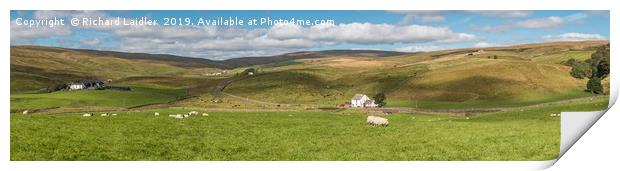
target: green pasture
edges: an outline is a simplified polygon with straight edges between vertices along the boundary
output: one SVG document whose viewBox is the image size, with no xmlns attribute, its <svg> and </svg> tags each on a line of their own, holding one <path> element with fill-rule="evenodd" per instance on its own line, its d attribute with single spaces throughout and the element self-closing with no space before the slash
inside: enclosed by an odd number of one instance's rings
<svg viewBox="0 0 620 171">
<path fill-rule="evenodd" d="M 150 86 L 131 84 L 133 85 L 126 85 L 132 89 L 131 91 L 109 90 L 89 90 L 67 91 L 58 91 L 50 93 L 24 94 L 12 94 L 10 98 L 10 105 L 12 110 L 21 110 L 38 109 L 62 107 L 104 106 L 109 107 L 128 107 L 147 104 L 160 103 L 164 103 L 173 101 L 180 97 L 185 95 L 186 90 L 160 86 Z"/>
<path fill-rule="evenodd" d="M 210 113 L 208 117 L 198 116 L 182 119 L 169 118 L 168 114 L 185 113 L 190 110 L 174 109 L 163 109 L 139 112 L 119 112 L 117 116 L 101 117 L 97 115 L 90 117 L 82 117 L 80 113 L 48 115 L 24 115 L 15 113 L 11 114 L 11 150 L 11 160 L 549 160 L 558 157 L 560 138 L 560 119 L 549 114 L 575 110 L 584 111 L 600 109 L 596 104 L 606 104 L 606 99 L 578 102 L 497 113 L 479 114 L 470 118 L 398 113 L 387 116 L 390 122 L 389 127 L 375 127 L 367 125 L 365 115 L 347 111 L 337 112 L 304 111 L 298 112 L 230 112 L 198 111 Z M 153 112 L 160 112 L 161 116 L 154 116 Z"/>
</svg>

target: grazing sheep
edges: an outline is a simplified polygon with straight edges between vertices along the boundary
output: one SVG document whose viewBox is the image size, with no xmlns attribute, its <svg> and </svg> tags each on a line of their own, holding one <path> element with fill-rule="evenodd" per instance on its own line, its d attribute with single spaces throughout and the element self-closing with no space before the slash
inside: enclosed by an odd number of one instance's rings
<svg viewBox="0 0 620 171">
<path fill-rule="evenodd" d="M 160 114 L 157 112 L 154 113 L 155 116 L 159 116 Z"/>
<path fill-rule="evenodd" d="M 191 115 L 196 115 L 199 113 L 196 111 L 192 111 L 187 114 Z"/>
<path fill-rule="evenodd" d="M 191 116 L 188 114 L 184 114 L 183 117 L 187 118 L 187 117 Z"/>
<path fill-rule="evenodd" d="M 113 114 L 111 115 L 113 116 L 117 116 L 117 114 L 115 113 Z"/>
<path fill-rule="evenodd" d="M 559 114 L 553 113 L 549 115 L 552 117 L 559 117 L 562 116 L 558 113 Z"/>
<path fill-rule="evenodd" d="M 202 116 L 209 116 L 209 114 L 207 113 L 203 113 Z"/>
<path fill-rule="evenodd" d="M 367 119 L 367 123 L 373 126 L 388 126 L 389 124 L 389 123 L 388 119 L 376 116 L 368 116 Z"/>
<path fill-rule="evenodd" d="M 99 116 L 103 117 L 107 117 L 109 115 L 106 113 L 104 113 Z"/>
<path fill-rule="evenodd" d="M 27 115 L 29 112 L 30 111 L 26 110 L 22 112 L 23 115 Z"/>
<path fill-rule="evenodd" d="M 174 117 L 177 119 L 182 119 L 185 117 L 182 115 L 178 114 Z"/>
<path fill-rule="evenodd" d="M 471 118 L 467 117 L 464 119 L 468 120 Z"/>
<path fill-rule="evenodd" d="M 81 116 L 85 117 L 89 117 L 94 115 L 90 113 L 86 113 Z"/>
<path fill-rule="evenodd" d="M 170 114 L 169 117 L 176 117 L 178 115 Z"/>
</svg>

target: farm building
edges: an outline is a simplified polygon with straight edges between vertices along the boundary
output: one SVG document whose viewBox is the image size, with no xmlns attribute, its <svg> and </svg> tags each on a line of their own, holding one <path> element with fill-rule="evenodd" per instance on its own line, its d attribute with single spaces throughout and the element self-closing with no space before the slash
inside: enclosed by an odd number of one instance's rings
<svg viewBox="0 0 620 171">
<path fill-rule="evenodd" d="M 351 100 L 351 107 L 359 107 L 357 108 L 366 107 L 376 107 L 378 106 L 375 102 L 374 100 L 370 99 L 367 95 L 363 94 L 356 94 Z"/>
<path fill-rule="evenodd" d="M 91 89 L 102 90 L 107 90 L 105 89 L 114 90 L 119 90 L 128 91 L 132 90 L 128 87 L 116 86 L 108 86 L 104 85 L 104 81 L 100 80 L 88 80 L 86 81 L 77 81 L 70 83 L 67 84 L 66 89 L 70 91 L 75 90 Z"/>
<path fill-rule="evenodd" d="M 86 81 L 78 81 L 70 83 L 67 84 L 68 91 L 69 90 L 74 90 L 91 89 L 98 89 L 103 88 L 104 84 L 104 82 L 100 80 L 88 80 Z"/>
</svg>

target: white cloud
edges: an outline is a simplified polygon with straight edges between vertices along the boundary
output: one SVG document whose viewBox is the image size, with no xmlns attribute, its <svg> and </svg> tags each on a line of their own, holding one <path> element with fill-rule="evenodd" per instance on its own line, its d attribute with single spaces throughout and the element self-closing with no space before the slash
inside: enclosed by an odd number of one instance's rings
<svg viewBox="0 0 620 171">
<path fill-rule="evenodd" d="M 597 40 L 603 40 L 607 39 L 607 38 L 599 34 L 593 34 L 575 33 L 563 33 L 565 34 L 553 35 L 546 35 L 542 37 L 543 40 L 548 41 L 578 41 Z"/>
<path fill-rule="evenodd" d="M 417 25 L 397 26 L 386 24 L 356 23 L 342 24 L 337 25 L 331 24 L 322 24 L 309 27 L 302 27 L 297 25 L 287 24 L 278 24 L 269 29 L 267 36 L 271 38 L 282 40 L 287 39 L 304 39 L 322 42 L 333 42 L 359 44 L 381 44 L 404 43 L 433 42 L 438 42 L 451 43 L 475 40 L 477 36 L 464 33 L 456 33 L 445 27 L 437 27 Z"/>
<path fill-rule="evenodd" d="M 351 23 L 338 25 L 328 24 L 317 25 L 310 27 L 303 27 L 292 24 L 278 24 L 266 29 L 226 29 L 211 27 L 188 27 L 183 30 L 179 31 L 177 27 L 141 27 L 120 29 L 111 31 L 121 39 L 121 50 L 133 52 L 155 51 L 153 53 L 169 53 L 202 57 L 211 57 L 227 58 L 245 55 L 271 55 L 302 50 L 308 48 L 345 43 L 363 45 L 430 42 L 447 43 L 454 43 L 474 40 L 478 38 L 474 35 L 463 33 L 456 33 L 447 28 L 415 25 L 405 26 L 397 26 L 386 24 Z"/>
<path fill-rule="evenodd" d="M 518 21 L 506 24 L 499 25 L 495 26 L 473 27 L 474 30 L 477 30 L 492 33 L 504 33 L 510 31 L 516 27 L 534 29 L 539 29 L 556 28 L 564 25 L 571 24 L 576 24 L 583 23 L 585 19 L 591 15 L 588 13 L 576 13 L 566 16 L 562 17 L 556 16 L 552 16 L 541 18 L 535 18 Z"/>
<path fill-rule="evenodd" d="M 69 35 L 73 33 L 73 30 L 67 26 L 60 26 L 60 25 L 52 27 L 30 27 L 23 25 L 19 25 L 14 22 L 10 22 L 10 36 L 11 40 L 22 41 L 27 41 L 40 38 L 44 38 Z"/>
<path fill-rule="evenodd" d="M 406 46 L 395 49 L 396 51 L 403 52 L 421 52 L 432 51 L 441 50 L 441 48 L 440 46 L 432 45 L 412 45 L 410 46 Z"/>
<path fill-rule="evenodd" d="M 517 10 L 474 10 L 472 11 L 466 11 L 466 12 L 475 14 L 479 14 L 481 15 L 494 17 L 507 18 L 518 18 L 527 17 L 531 15 L 531 11 Z"/>
<path fill-rule="evenodd" d="M 89 46 L 93 46 L 100 45 L 101 43 L 100 39 L 98 38 L 95 38 L 91 39 L 84 39 L 79 41 L 82 45 Z"/>
<path fill-rule="evenodd" d="M 552 16 L 544 18 L 538 18 L 517 22 L 514 25 L 518 27 L 529 28 L 553 28 L 561 26 L 561 25 L 578 23 L 582 23 L 584 19 L 588 18 L 590 14 L 584 13 L 575 13 L 564 17 Z"/>
<path fill-rule="evenodd" d="M 388 12 L 399 14 L 405 14 L 405 16 L 400 22 L 401 25 L 408 25 L 412 23 L 413 21 L 426 22 L 436 22 L 443 21 L 446 19 L 445 18 L 442 11 L 424 10 L 420 11 L 390 11 Z"/>
<path fill-rule="evenodd" d="M 69 35 L 73 33 L 75 28 L 73 28 L 65 22 L 65 25 L 56 25 L 52 27 L 46 26 L 33 27 L 29 27 L 22 25 L 18 25 L 15 21 L 11 21 L 10 27 L 11 37 L 11 41 L 24 42 L 30 41 L 34 39 L 55 37 L 56 36 L 64 36 Z M 65 19 L 66 22 L 69 19 L 75 17 L 79 18 L 86 17 L 92 17 L 90 18 L 99 17 L 105 18 L 108 16 L 106 14 L 98 11 L 65 11 L 45 10 L 40 11 L 35 11 L 32 16 L 34 20 L 43 20 L 56 18 L 59 19 Z"/>
<path fill-rule="evenodd" d="M 35 11 L 32 16 L 36 19 L 48 19 L 56 17 L 59 18 L 87 18 L 85 17 L 91 18 L 95 18 L 99 17 L 104 18 L 108 17 L 108 15 L 102 12 L 98 11 L 76 11 L 56 10 L 41 10 L 39 11 Z"/>
<path fill-rule="evenodd" d="M 546 18 L 541 18 L 531 19 L 523 21 L 517 22 L 516 21 L 515 26 L 519 27 L 528 28 L 550 28 L 557 27 L 563 24 L 566 22 L 563 18 L 555 16 L 551 16 Z"/>
<path fill-rule="evenodd" d="M 495 45 L 487 42 L 479 42 L 475 44 L 474 43 L 474 47 L 490 47 Z"/>
<path fill-rule="evenodd" d="M 272 55 L 318 47 L 341 44 L 371 45 L 405 43 L 455 43 L 478 40 L 476 36 L 471 34 L 455 32 L 447 27 L 440 27 L 420 25 L 401 25 L 362 23 L 330 24 L 322 24 L 309 27 L 303 27 L 292 24 L 277 24 L 269 28 L 255 28 L 251 29 L 205 26 L 168 27 L 164 26 L 102 26 L 76 27 L 71 26 L 35 29 L 19 27 L 11 23 L 11 42 L 27 42 L 38 39 L 60 36 L 58 46 L 84 47 L 96 49 L 125 51 L 130 52 L 163 53 L 190 56 L 222 59 L 241 56 Z M 35 11 L 32 18 L 43 19 L 56 17 L 60 18 L 83 17 L 107 19 L 112 17 L 103 12 L 95 11 Z M 77 30 L 92 30 L 104 33 L 111 37 L 100 37 L 76 41 L 65 40 L 61 37 L 73 34 Z M 427 18 L 416 18 L 420 20 L 439 20 L 440 13 L 433 11 L 420 12 Z M 113 40 L 118 43 L 118 47 L 113 49 L 106 42 Z"/>
<path fill-rule="evenodd" d="M 511 30 L 512 28 L 512 26 L 508 25 L 502 25 L 494 27 L 490 26 L 486 26 L 481 28 L 481 31 L 492 33 L 505 33 Z"/>
</svg>

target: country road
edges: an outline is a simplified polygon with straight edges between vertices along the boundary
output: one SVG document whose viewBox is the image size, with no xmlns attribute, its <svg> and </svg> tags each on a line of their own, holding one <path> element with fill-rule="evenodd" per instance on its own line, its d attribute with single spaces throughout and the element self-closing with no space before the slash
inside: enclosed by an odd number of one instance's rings
<svg viewBox="0 0 620 171">
<path fill-rule="evenodd" d="M 216 85 L 212 92 L 212 95 L 215 97 L 220 97 L 224 89 L 230 84 L 235 81 L 237 81 L 250 77 L 249 75 L 245 75 L 245 76 L 232 77 L 221 82 Z"/>
</svg>

